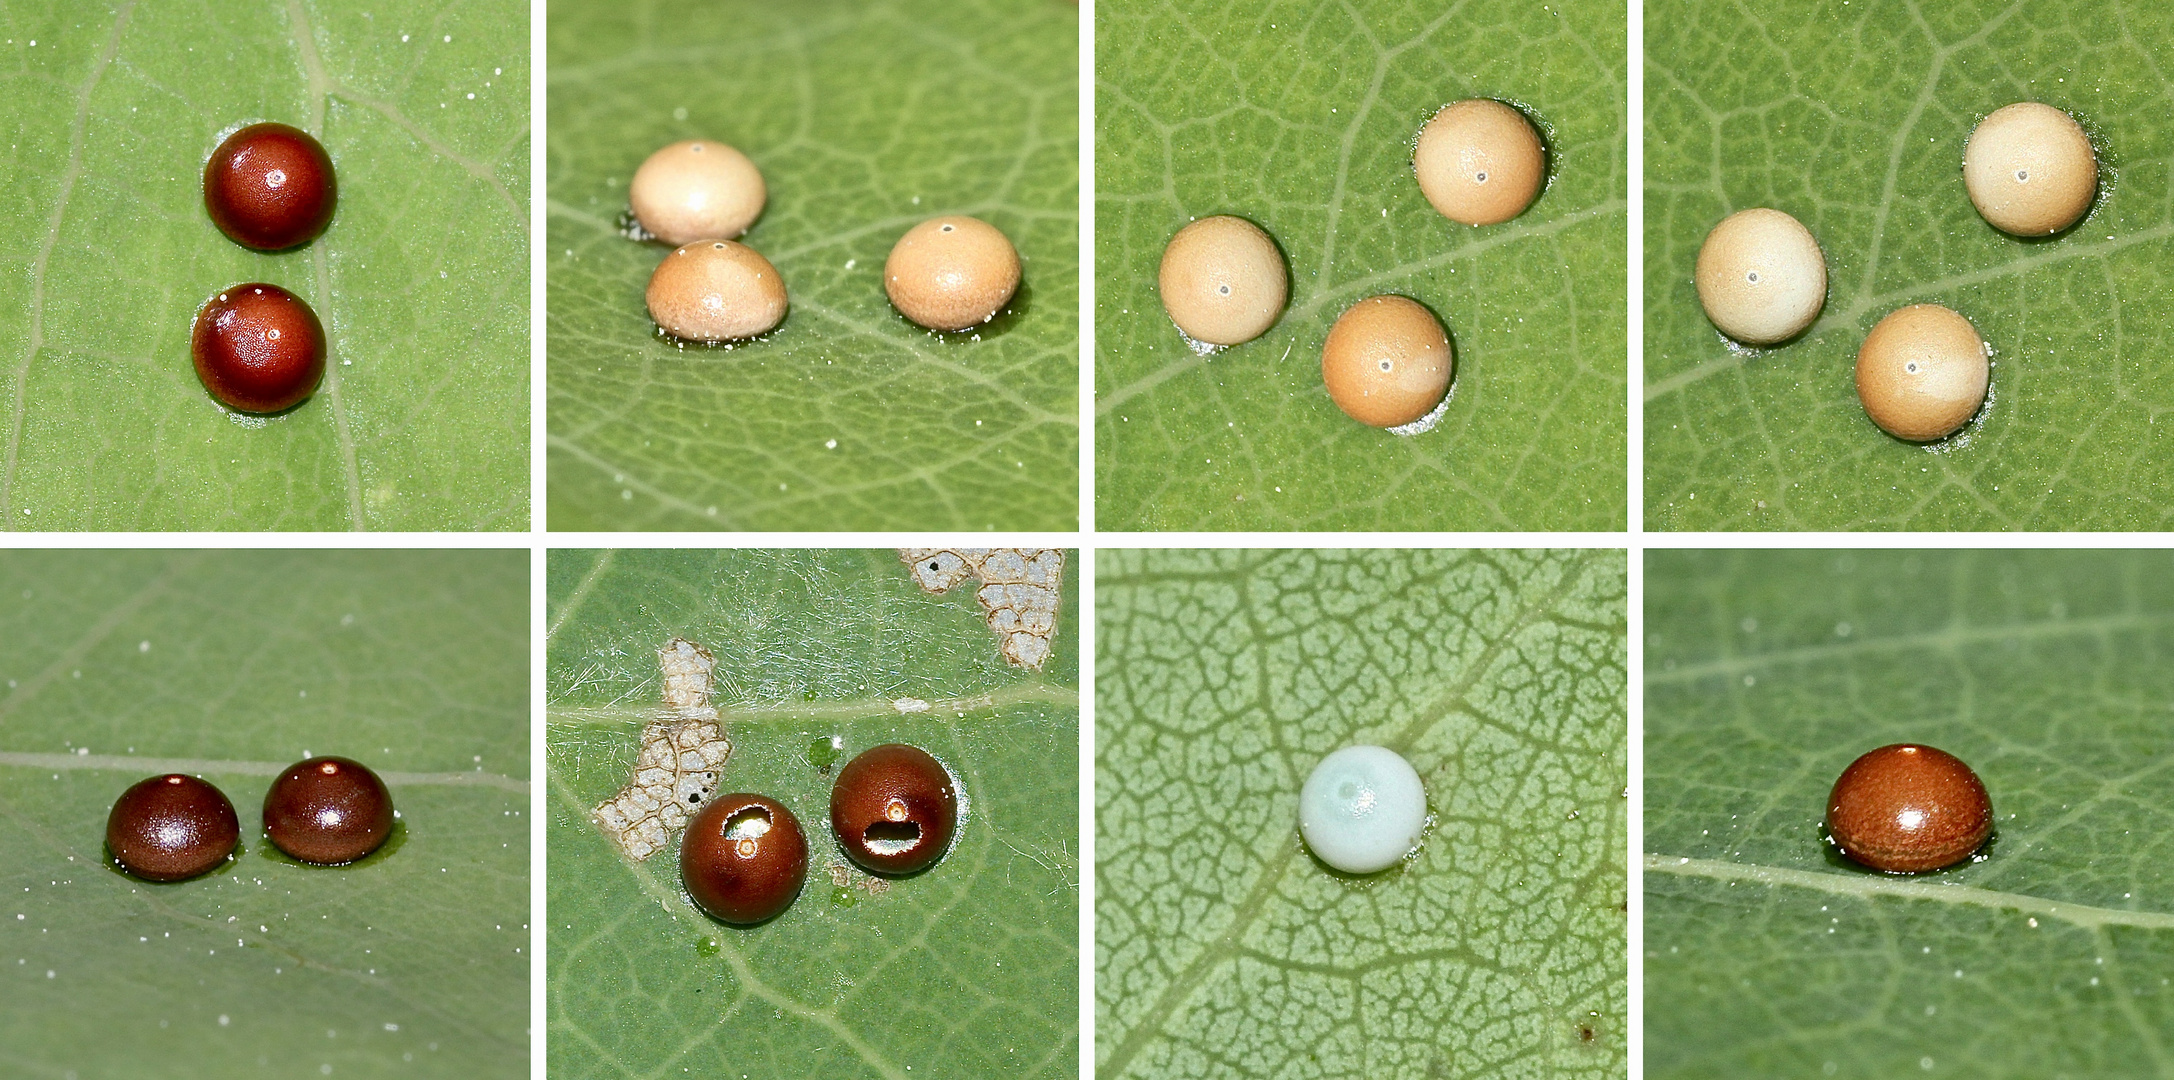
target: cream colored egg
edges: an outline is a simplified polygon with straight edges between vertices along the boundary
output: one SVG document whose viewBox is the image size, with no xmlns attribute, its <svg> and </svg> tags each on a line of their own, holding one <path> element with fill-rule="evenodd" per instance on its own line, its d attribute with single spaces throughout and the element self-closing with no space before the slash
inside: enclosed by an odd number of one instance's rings
<svg viewBox="0 0 2174 1080">
<path fill-rule="evenodd" d="M 716 342 L 749 338 L 770 331 L 782 321 L 787 309 L 787 295 L 781 276 L 766 258 L 745 245 L 730 241 L 714 240 L 686 244 L 664 258 L 653 274 L 646 292 L 647 307 L 658 325 L 673 336 L 689 341 Z"/>
<path fill-rule="evenodd" d="M 1338 317 L 1325 342 L 1322 355 L 1322 376 L 1332 400 L 1352 418 L 1374 427 L 1387 428 L 1407 424 L 1424 417 L 1444 399 L 1453 375 L 1454 355 L 1448 336 L 1431 311 L 1413 300 L 1397 295 L 1382 295 L 1361 300 Z"/>
<path fill-rule="evenodd" d="M 1855 372 L 1859 397 L 1869 417 L 1883 429 L 1901 439 L 1922 442 L 1940 439 L 1960 429 L 1982 406 L 1989 386 L 1989 360 L 1986 344 L 1967 318 L 1942 305 L 1924 304 L 1902 308 L 1886 316 L 1868 334 L 1858 354 Z"/>
<path fill-rule="evenodd" d="M 1159 268 L 1158 287 L 1162 303 L 1175 324 L 1189 337 L 1213 345 L 1236 345 L 1259 336 L 1273 325 L 1286 303 L 1288 290 L 1286 266 L 1273 241 L 1263 230 L 1242 218 L 1222 215 L 1201 218 L 1180 229 L 1167 246 Z"/>
<path fill-rule="evenodd" d="M 1698 253 L 1695 275 L 1698 294 L 1708 319 L 1729 338 L 1751 345 L 1773 345 L 1799 335 L 1813 323 L 1823 306 L 1828 282 L 1823 254 L 1812 234 L 1796 218 L 1775 209 L 1755 208 L 1733 213 L 1713 228 Z"/>
<path fill-rule="evenodd" d="M 1984 118 L 1974 129 L 1965 148 L 1963 172 L 1967 193 L 1982 216 L 1998 229 L 2019 236 L 2046 236 L 2074 225 L 2088 211 L 2098 186 L 2098 165 L 2093 146 L 2080 125 L 2066 112 L 2038 102 L 2020 102 L 2003 107 Z"/>
<path fill-rule="evenodd" d="M 962 330 L 988 321 L 1010 301 L 1021 281 L 1021 260 L 1008 238 L 997 228 L 971 216 L 953 215 L 926 220 L 909 231 L 896 243 L 886 262 L 884 273 L 886 292 L 893 305 L 911 321 L 931 329 L 946 331 Z"/>
<path fill-rule="evenodd" d="M 1535 199 L 1546 176 L 1546 153 L 1538 133 L 1520 111 L 1501 102 L 1484 98 L 1455 102 L 1439 110 L 1422 129 L 1414 147 L 1413 167 L 1423 194 L 1438 212 L 1456 221 L 1474 226 L 1495 224 L 1515 218 Z"/>
<path fill-rule="evenodd" d="M 708 140 L 692 140 L 673 144 L 656 151 L 638 168 L 629 186 L 629 202 L 642 228 L 667 244 L 682 245 L 705 239 L 733 239 L 743 235 L 760 214 L 766 202 L 766 186 L 760 171 L 745 154 L 726 144 Z"/>
</svg>

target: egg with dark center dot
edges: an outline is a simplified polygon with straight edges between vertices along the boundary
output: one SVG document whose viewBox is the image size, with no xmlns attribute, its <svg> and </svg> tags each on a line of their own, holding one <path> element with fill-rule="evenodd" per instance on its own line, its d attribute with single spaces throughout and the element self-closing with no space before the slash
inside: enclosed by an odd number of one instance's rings
<svg viewBox="0 0 2174 1080">
<path fill-rule="evenodd" d="M 877 873 L 900 875 L 917 872 L 936 862 L 948 850 L 957 821 L 958 797 L 952 778 L 943 765 L 925 751 L 905 744 L 884 744 L 865 751 L 840 770 L 832 792 L 831 819 L 835 835 L 849 858 L 864 868 Z"/>
<path fill-rule="evenodd" d="M 733 792 L 716 798 L 690 819 L 680 849 L 681 880 L 691 899 L 710 916 L 731 924 L 750 925 L 774 918 L 792 904 L 805 884 L 808 848 L 801 826 L 789 808 L 766 796 Z"/>
<path fill-rule="evenodd" d="M 334 214 L 336 187 L 332 162 L 320 142 L 309 134 L 286 124 L 260 123 L 243 127 L 223 141 L 206 162 L 203 187 L 206 210 L 219 229 L 237 243 L 259 250 L 280 250 L 306 243 L 321 234 Z"/>
<path fill-rule="evenodd" d="M 1965 860 L 1983 845 L 1992 831 L 1993 812 L 1985 787 L 1968 765 L 1946 752 L 1924 745 L 1896 744 L 1878 748 L 1857 758 L 1838 778 L 1829 797 L 1826 824 L 1836 848 L 1847 857 L 1870 868 L 1890 873 L 1916 873 L 1940 869 Z"/>
<path fill-rule="evenodd" d="M 325 340 L 322 326 L 308 304 L 280 287 L 264 283 L 243 283 L 221 291 L 200 307 L 192 326 L 192 356 L 200 380 L 215 397 L 230 408 L 249 413 L 275 413 L 291 408 L 311 396 L 325 369 Z"/>
<path fill-rule="evenodd" d="M 223 864 L 234 851 L 239 837 L 238 818 L 230 801 L 218 788 L 194 776 L 170 774 L 145 779 L 127 789 L 115 802 L 109 814 L 105 841 L 111 854 L 123 869 L 136 877 L 153 882 L 177 881 L 203 874 Z"/>
<path fill-rule="evenodd" d="M 288 767 L 266 793 L 263 814 L 265 833 L 279 849 L 300 861 L 334 866 L 355 861 L 377 849 L 387 839 L 394 821 L 394 808 L 388 788 L 371 769 L 351 759 L 327 756 L 308 759 Z"/>
</svg>

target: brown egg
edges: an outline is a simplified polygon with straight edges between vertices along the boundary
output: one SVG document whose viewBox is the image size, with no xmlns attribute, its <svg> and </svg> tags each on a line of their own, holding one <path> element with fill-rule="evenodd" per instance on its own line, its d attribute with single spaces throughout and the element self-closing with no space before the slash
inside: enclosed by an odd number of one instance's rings
<svg viewBox="0 0 2174 1080">
<path fill-rule="evenodd" d="M 942 331 L 962 330 L 989 321 L 1011 300 L 1021 280 L 1021 259 L 1003 232 L 978 219 L 958 214 L 927 220 L 907 232 L 892 249 L 884 269 L 886 291 L 893 305 L 907 318 L 924 327 Z"/>
<path fill-rule="evenodd" d="M 388 838 L 395 820 L 392 798 L 381 778 L 361 763 L 341 757 L 326 756 L 303 760 L 287 768 L 268 789 L 263 806 L 263 823 L 268 838 L 283 852 L 303 862 L 327 865 L 350 863 L 373 852 Z"/>
<path fill-rule="evenodd" d="M 297 246 L 319 236 L 333 217 L 336 200 L 334 165 L 320 142 L 304 131 L 280 123 L 260 123 L 243 127 L 223 141 L 207 161 L 203 176 L 204 202 L 209 216 L 222 232 L 237 243 L 259 250 L 280 250 Z"/>
<path fill-rule="evenodd" d="M 1322 352 L 1322 374 L 1331 398 L 1348 416 L 1371 426 L 1387 429 L 1423 418 L 1443 400 L 1452 378 L 1455 357 L 1448 336 L 1432 313 L 1413 300 L 1392 294 L 1363 299 L 1344 312 L 1332 326 Z"/>
<path fill-rule="evenodd" d="M 1996 228 L 2018 236 L 2048 236 L 2074 224 L 2088 211 L 2098 186 L 2098 164 L 2094 149 L 2080 124 L 2064 111 L 2042 103 L 2020 102 L 1998 109 L 1978 123 L 1966 144 L 1963 168 L 1966 191 L 1981 215 Z"/>
<path fill-rule="evenodd" d="M 1985 343 L 1965 317 L 1941 305 L 1925 304 L 1901 308 L 1882 319 L 1867 336 L 1858 353 L 1855 380 L 1863 407 L 1877 425 L 1900 439 L 1922 442 L 1943 438 L 1962 427 L 1982 406 L 1989 384 L 1989 361 Z"/>
<path fill-rule="evenodd" d="M 222 865 L 234 851 L 239 837 L 238 819 L 230 801 L 218 788 L 199 778 L 181 774 L 170 774 L 142 780 L 124 791 L 110 810 L 105 843 L 114 859 L 129 873 L 146 881 L 167 882 L 198 876 Z"/>
<path fill-rule="evenodd" d="M 242 412 L 275 413 L 296 406 L 313 393 L 324 373 L 326 342 L 321 324 L 308 304 L 285 289 L 267 283 L 254 282 L 232 285 L 205 302 L 191 323 L 191 356 L 202 383 L 220 402 Z"/>
<path fill-rule="evenodd" d="M 647 307 L 656 323 L 671 335 L 687 341 L 714 342 L 751 338 L 775 328 L 784 318 L 788 305 L 785 285 L 775 267 L 756 250 L 732 241 L 709 240 L 686 244 L 664 258 L 653 274 L 646 293 Z"/>
<path fill-rule="evenodd" d="M 1241 218 L 1221 214 L 1196 220 L 1178 231 L 1166 247 L 1159 269 L 1158 288 L 1162 303 L 1175 324 L 1186 336 L 1213 345 L 1234 346 L 1259 336 L 1273 325 L 1287 301 L 1288 282 L 1285 263 L 1274 243 L 1262 229 Z"/>
<path fill-rule="evenodd" d="M 638 168 L 628 188 L 630 206 L 644 230 L 668 244 L 685 245 L 701 240 L 734 239 L 744 234 L 764 209 L 767 195 L 764 177 L 751 160 L 735 147 L 709 140 L 691 140 L 673 144 L 656 151 Z"/>
<path fill-rule="evenodd" d="M 1546 155 L 1538 134 L 1522 112 L 1497 100 L 1476 99 L 1455 102 L 1440 109 L 1421 130 L 1415 145 L 1413 167 L 1423 194 L 1439 213 L 1461 223 L 1478 226 L 1505 222 L 1519 215 L 1537 196 L 1545 179 Z"/>
<path fill-rule="evenodd" d="M 958 798 L 948 771 L 932 756 L 919 748 L 902 744 L 884 744 L 865 751 L 840 770 L 832 794 L 831 819 L 835 835 L 849 858 L 868 870 L 888 874 L 911 874 L 934 863 L 948 850 L 956 824 Z"/>
<path fill-rule="evenodd" d="M 1992 828 L 1992 808 L 1985 787 L 1968 765 L 1951 755 L 1926 745 L 1898 744 L 1880 747 L 1857 758 L 1838 778 L 1829 797 L 1825 824 L 1839 852 L 1870 868 L 1891 873 L 1916 873 L 1944 868 L 1970 857 L 1988 838 Z"/>
<path fill-rule="evenodd" d="M 712 917 L 738 925 L 760 923 L 781 914 L 799 895 L 807 873 L 807 847 L 802 829 L 790 809 L 766 796 L 735 792 L 715 798 L 690 819 L 682 842 L 680 859 L 682 882 L 694 902 Z"/>
</svg>

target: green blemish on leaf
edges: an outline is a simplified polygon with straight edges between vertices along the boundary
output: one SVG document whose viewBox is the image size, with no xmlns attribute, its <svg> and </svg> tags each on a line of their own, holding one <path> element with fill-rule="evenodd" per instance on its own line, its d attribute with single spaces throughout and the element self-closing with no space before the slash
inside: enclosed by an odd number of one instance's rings
<svg viewBox="0 0 2174 1080">
<path fill-rule="evenodd" d="M 827 772 L 836 762 L 841 753 L 830 737 L 818 737 L 810 743 L 808 754 L 811 764 L 819 771 Z"/>
<path fill-rule="evenodd" d="M 722 948 L 719 943 L 714 937 L 704 937 L 696 940 L 694 947 L 698 954 L 705 957 L 713 957 L 719 954 Z"/>
<path fill-rule="evenodd" d="M 848 887 L 837 887 L 832 890 L 831 901 L 832 905 L 838 907 L 852 907 L 858 904 L 858 896 Z"/>
</svg>

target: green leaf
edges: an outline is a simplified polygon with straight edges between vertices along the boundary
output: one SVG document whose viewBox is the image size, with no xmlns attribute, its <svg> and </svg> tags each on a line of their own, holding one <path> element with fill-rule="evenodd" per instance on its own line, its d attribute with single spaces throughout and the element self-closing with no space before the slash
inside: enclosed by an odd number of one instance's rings
<svg viewBox="0 0 2174 1080">
<path fill-rule="evenodd" d="M 2164 552 L 1649 552 L 1646 573 L 1644 960 L 1647 1076 L 2174 1077 L 2174 916 L 2166 903 L 2174 877 L 2174 756 L 2168 752 L 2168 702 L 2174 699 L 2174 562 Z M 1821 828 L 1833 780 L 1861 752 L 1902 741 L 1932 744 L 1968 761 L 1990 791 L 1996 831 L 1984 861 L 1906 879 L 1873 873 L 1828 852 Z"/>
<path fill-rule="evenodd" d="M 550 524 L 558 529 L 1073 529 L 1077 519 L 1078 267 L 1077 8 L 1057 0 L 911 0 L 895 3 L 662 0 L 632 18 L 623 2 L 553 3 L 550 28 L 549 286 Z M 791 310 L 778 332 L 732 348 L 678 347 L 661 339 L 643 304 L 647 280 L 668 248 L 620 235 L 630 175 L 658 147 L 692 137 L 718 138 L 745 151 L 765 173 L 769 206 L 742 241 L 769 257 L 788 285 Z M 1005 231 L 1024 259 L 1024 281 L 1010 313 L 977 332 L 934 336 L 896 314 L 883 291 L 882 268 L 893 243 L 914 224 L 941 213 L 970 213 Z"/>
<path fill-rule="evenodd" d="M 164 1077 L 527 1077 L 529 1068 L 529 574 L 525 552 L 138 552 L 0 553 L 0 933 L 0 1072 L 13 1076 Z M 111 803 L 134 782 L 172 770 L 201 775 L 231 799 L 243 826 L 238 861 L 209 876 L 172 884 L 143 883 L 105 864 L 104 830 Z M 310 867 L 285 858 L 262 837 L 260 807 L 273 776 L 309 754 L 351 756 L 381 773 L 401 815 L 384 849 L 347 868 Z"/>
<path fill-rule="evenodd" d="M 549 564 L 549 1053 L 554 1071 L 586 1077 L 693 1075 L 770 1077 L 1073 1076 L 1077 1071 L 1077 590 L 1067 582 L 1048 668 L 1039 675 L 1004 666 L 970 585 L 933 597 L 920 592 L 893 551 L 553 551 Z M 796 904 L 760 927 L 738 928 L 708 919 L 685 898 L 678 879 L 677 838 L 644 863 L 622 857 L 588 815 L 629 781 L 641 727 L 662 708 L 656 650 L 680 635 L 715 653 L 716 704 L 733 747 L 719 789 L 767 794 L 792 808 L 810 843 L 810 876 Z M 835 736 L 847 756 L 892 740 L 926 747 L 959 774 L 969 807 L 953 850 L 930 869 L 874 894 L 857 870 L 835 885 L 830 868 L 845 865 L 827 823 Z M 912 697 L 932 705 L 909 713 L 893 703 Z"/>
<path fill-rule="evenodd" d="M 358 7 L 316 0 L 235 6 L 26 0 L 0 10 L 0 266 L 0 417 L 0 528 L 51 530 L 469 530 L 528 527 L 528 5 L 507 1 L 395 0 Z M 312 400 L 268 421 L 226 412 L 200 385 L 190 356 L 191 317 L 221 289 L 253 280 L 282 285 L 312 305 L 328 333 L 328 372 Z M 226 240 L 203 211 L 201 169 L 223 133 L 252 120 L 282 120 L 319 135 L 338 168 L 338 210 L 327 232 L 299 251 L 263 255 Z"/>
<path fill-rule="evenodd" d="M 2174 207 L 2163 198 L 2174 136 L 2167 124 L 2165 71 L 2174 70 L 2174 10 L 2082 0 L 1999 3 L 1722 6 L 1663 0 L 1646 9 L 1645 516 L 1648 529 L 2158 529 L 2174 514 L 2174 484 L 2154 462 L 2165 455 L 2156 419 L 2174 400 L 2156 368 L 2174 338 L 2165 269 L 2174 258 Z M 1926 447 L 1890 438 L 1868 420 L 1854 390 L 1854 357 L 1867 331 L 1894 308 L 1929 301 L 1961 311 L 1996 350 L 1989 404 L 1963 435 Z M 2074 230 L 2051 239 L 2017 240 L 1982 221 L 1960 183 L 1962 148 L 1979 118 L 2017 100 L 2040 100 L 2076 114 L 2101 148 L 2101 200 Z M 1726 214 L 1760 205 L 1795 214 L 1822 244 L 1830 272 L 1826 309 L 1802 340 L 1753 354 L 1729 346 L 1705 318 L 1692 283 L 1696 253 L 1706 234 Z"/>
<path fill-rule="evenodd" d="M 1622 552 L 1277 551 L 1103 551 L 1097 585 L 1097 1074 L 1104 1077 L 1626 1076 L 1626 566 Z M 1385 745 L 1408 757 L 1425 782 L 1436 823 L 1413 861 L 1368 879 L 1334 873 L 1307 854 L 1295 830 L 1298 788 L 1323 755 L 1360 742 Z"/>
<path fill-rule="evenodd" d="M 1449 5 L 1406 0 L 1357 4 L 1309 0 L 1218 6 L 1188 14 L 1149 0 L 1097 3 L 1096 470 L 1099 526 L 1132 530 L 1620 529 L 1625 513 L 1625 19 L 1623 5 Z M 1319 352 L 1334 318 L 1359 299 L 1384 292 L 1411 295 L 1443 318 L 1457 353 L 1452 403 L 1434 431 L 1407 439 L 1365 427 L 1344 416 L 1327 397 L 1319 371 Z M 1410 168 L 1410 141 L 1440 105 L 1470 96 L 1514 100 L 1538 119 L 1552 151 L 1552 185 L 1512 223 L 1477 229 L 1448 222 L 1423 199 Z M 1164 246 L 1190 219 L 1232 212 L 1262 225 L 1284 249 L 1293 284 L 1283 319 L 1263 337 L 1205 358 L 1190 350 L 1161 308 L 1155 281 Z"/>
</svg>

